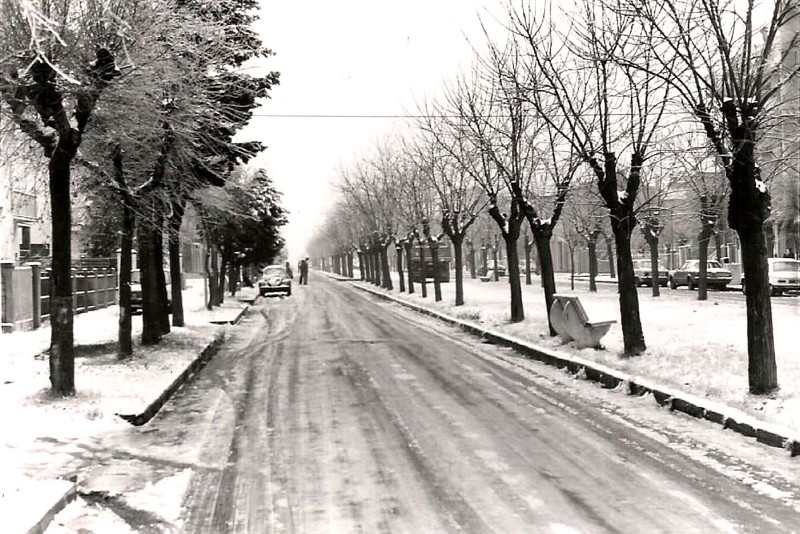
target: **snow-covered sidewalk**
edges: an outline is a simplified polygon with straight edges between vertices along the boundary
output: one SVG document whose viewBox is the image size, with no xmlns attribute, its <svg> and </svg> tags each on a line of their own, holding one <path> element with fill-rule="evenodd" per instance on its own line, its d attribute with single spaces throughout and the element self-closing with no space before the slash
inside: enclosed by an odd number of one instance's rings
<svg viewBox="0 0 800 534">
<path fill-rule="evenodd" d="M 152 347 L 135 346 L 134 357 L 124 361 L 116 360 L 116 345 L 118 310 L 115 306 L 76 316 L 74 329 L 76 353 L 75 364 L 76 396 L 71 398 L 52 398 L 49 393 L 49 365 L 45 352 L 49 345 L 50 326 L 33 331 L 0 335 L 0 428 L 4 429 L 0 437 L 0 515 L 5 529 L 12 521 L 8 518 L 15 517 L 25 533 L 33 525 L 30 518 L 41 517 L 44 506 L 34 503 L 42 491 L 57 494 L 48 500 L 68 497 L 70 486 L 47 481 L 73 476 L 75 462 L 87 438 L 128 425 L 118 414 L 140 414 L 161 395 L 216 337 L 224 335 L 225 325 L 215 324 L 231 322 L 241 314 L 245 306 L 242 300 L 255 297 L 255 290 L 246 289 L 235 298 L 227 297 L 224 305 L 211 311 L 204 309 L 202 280 L 192 280 L 184 293 L 186 326 L 172 329 L 159 345 Z M 141 332 L 141 316 L 134 316 L 133 331 L 135 340 Z"/>
</svg>

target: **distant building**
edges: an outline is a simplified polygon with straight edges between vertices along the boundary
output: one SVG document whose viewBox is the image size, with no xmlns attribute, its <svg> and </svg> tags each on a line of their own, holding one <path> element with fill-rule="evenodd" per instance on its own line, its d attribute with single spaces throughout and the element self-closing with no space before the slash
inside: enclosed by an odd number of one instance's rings
<svg viewBox="0 0 800 534">
<path fill-rule="evenodd" d="M 800 31 L 800 1 L 795 0 L 794 7 L 798 12 L 788 25 L 782 29 L 777 38 L 777 45 L 772 59 L 780 62 L 776 77 L 782 84 L 779 96 L 779 104 L 767 129 L 764 133 L 765 154 L 763 167 L 767 178 L 771 180 L 772 212 L 770 229 L 771 253 L 781 257 L 788 248 L 796 257 L 800 248 L 800 74 L 796 73 L 800 64 L 800 42 L 797 42 L 797 36 Z M 796 72 L 794 78 L 788 82 L 785 78 L 790 72 Z M 794 39 L 794 48 L 789 48 Z"/>
<path fill-rule="evenodd" d="M 50 257 L 50 226 L 48 190 L 45 172 L 46 166 L 39 152 L 32 149 L 19 134 L 0 132 L 0 260 L 22 263 L 40 257 Z"/>
</svg>

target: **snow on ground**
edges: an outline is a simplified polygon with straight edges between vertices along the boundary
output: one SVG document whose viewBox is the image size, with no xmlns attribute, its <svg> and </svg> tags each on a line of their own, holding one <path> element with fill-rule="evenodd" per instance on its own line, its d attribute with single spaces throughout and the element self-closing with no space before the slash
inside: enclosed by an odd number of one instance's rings
<svg viewBox="0 0 800 534">
<path fill-rule="evenodd" d="M 134 316 L 133 327 L 135 346 L 133 358 L 123 361 L 116 360 L 116 345 L 118 308 L 114 306 L 76 316 L 74 326 L 76 396 L 71 398 L 53 398 L 49 392 L 49 366 L 46 354 L 50 336 L 49 326 L 33 331 L 0 335 L 0 428 L 4 429 L 0 439 L 0 470 L 4 475 L 0 491 L 27 477 L 42 479 L 69 475 L 71 458 L 81 447 L 87 437 L 129 425 L 116 415 L 140 413 L 195 359 L 203 348 L 224 330 L 224 326 L 209 324 L 213 320 L 232 320 L 241 309 L 243 303 L 228 297 L 223 307 L 211 311 L 205 310 L 202 280 L 190 280 L 188 288 L 184 291 L 186 327 L 174 328 L 156 347 L 141 347 L 137 339 L 142 329 L 141 316 Z"/>
<path fill-rule="evenodd" d="M 536 276 L 531 287 L 522 282 L 525 322 L 509 324 L 510 310 L 508 278 L 501 278 L 499 282 L 483 282 L 464 277 L 465 306 L 454 307 L 455 286 L 453 277 L 449 284 L 442 284 L 443 302 L 435 303 L 433 283 L 428 284 L 428 297 L 422 300 L 420 284 L 415 284 L 415 294 L 399 293 L 397 275 L 393 272 L 394 296 L 433 308 L 460 319 L 479 323 L 547 348 L 569 353 L 639 377 L 645 377 L 680 390 L 732 406 L 758 418 L 800 431 L 800 308 L 796 297 L 781 297 L 792 304 L 772 305 L 776 356 L 780 390 L 767 398 L 748 394 L 747 368 L 746 312 L 743 301 L 720 298 L 718 293 L 709 290 L 709 301 L 698 301 L 685 294 L 687 290 L 661 289 L 661 297 L 655 299 L 647 292 L 639 291 L 639 302 L 645 339 L 648 349 L 645 354 L 632 358 L 622 358 L 623 346 L 618 295 L 607 286 L 594 293 L 589 293 L 585 282 L 576 284 L 576 291 L 569 290 L 569 277 L 557 275 L 557 292 L 578 295 L 591 320 L 614 319 L 618 321 L 603 339 L 606 350 L 578 349 L 548 335 L 543 291 Z"/>
</svg>

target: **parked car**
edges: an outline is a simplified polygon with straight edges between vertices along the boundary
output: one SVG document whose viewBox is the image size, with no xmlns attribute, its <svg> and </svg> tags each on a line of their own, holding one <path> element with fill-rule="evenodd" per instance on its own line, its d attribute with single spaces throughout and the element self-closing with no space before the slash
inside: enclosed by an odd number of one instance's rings
<svg viewBox="0 0 800 534">
<path fill-rule="evenodd" d="M 786 291 L 800 291 L 800 261 L 794 259 L 780 258 L 768 258 L 768 272 L 770 291 L 771 295 L 776 296 L 780 295 Z M 743 294 L 745 291 L 745 279 L 743 274 L 741 283 Z"/>
<path fill-rule="evenodd" d="M 686 284 L 690 290 L 697 287 L 699 281 L 700 259 L 687 260 L 678 270 L 670 271 L 669 278 L 669 285 L 673 289 Z M 706 282 L 708 288 L 725 289 L 727 285 L 731 282 L 732 276 L 731 271 L 725 268 L 716 260 L 708 260 Z"/>
<path fill-rule="evenodd" d="M 131 314 L 142 313 L 142 297 L 141 272 L 138 268 L 131 271 Z M 168 310 L 171 310 L 171 280 L 169 271 L 165 271 L 167 298 L 166 305 Z"/>
<path fill-rule="evenodd" d="M 652 278 L 651 259 L 634 259 L 633 262 L 635 281 L 636 286 L 642 285 L 647 286 L 651 286 L 652 282 Z M 658 265 L 658 271 L 659 285 L 666 288 L 669 278 L 669 273 L 667 268 L 660 263 Z"/>
<path fill-rule="evenodd" d="M 490 275 L 495 269 L 495 264 L 494 260 L 489 260 L 487 263 L 487 271 L 481 274 L 484 276 L 492 276 Z M 504 277 L 506 274 L 506 265 L 499 263 L 497 263 L 497 272 L 499 277 Z"/>
<path fill-rule="evenodd" d="M 269 294 L 284 293 L 290 297 L 292 290 L 292 283 L 288 273 L 283 265 L 272 265 L 266 267 L 263 271 L 262 275 L 258 282 L 259 294 L 264 297 Z"/>
<path fill-rule="evenodd" d="M 538 269 L 537 263 L 533 260 L 532 259 L 530 269 L 531 267 L 531 275 L 538 275 L 537 269 Z M 526 264 L 524 261 L 519 263 L 519 272 L 523 277 L 526 273 Z"/>
</svg>

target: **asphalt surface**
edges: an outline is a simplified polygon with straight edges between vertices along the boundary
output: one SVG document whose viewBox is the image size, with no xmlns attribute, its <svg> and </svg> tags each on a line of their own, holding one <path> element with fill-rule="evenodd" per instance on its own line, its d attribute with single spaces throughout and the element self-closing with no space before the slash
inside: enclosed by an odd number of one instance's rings
<svg viewBox="0 0 800 534">
<path fill-rule="evenodd" d="M 115 438 L 141 455 L 118 456 L 97 473 L 93 495 L 108 495 L 109 471 L 124 460 L 127 482 L 117 483 L 114 499 L 95 499 L 122 517 L 137 532 L 425 533 L 430 532 L 567 533 L 780 533 L 800 530 L 798 464 L 787 456 L 770 456 L 762 466 L 748 463 L 704 441 L 704 423 L 681 418 L 650 405 L 643 408 L 624 395 L 578 381 L 554 369 L 527 363 L 507 350 L 485 344 L 453 329 L 361 294 L 344 283 L 312 276 L 310 285 L 295 288 L 292 297 L 259 299 L 215 359 L 145 429 Z M 173 520 L 137 509 L 124 495 L 178 474 L 189 473 L 180 492 L 164 493 L 175 499 Z"/>
</svg>

